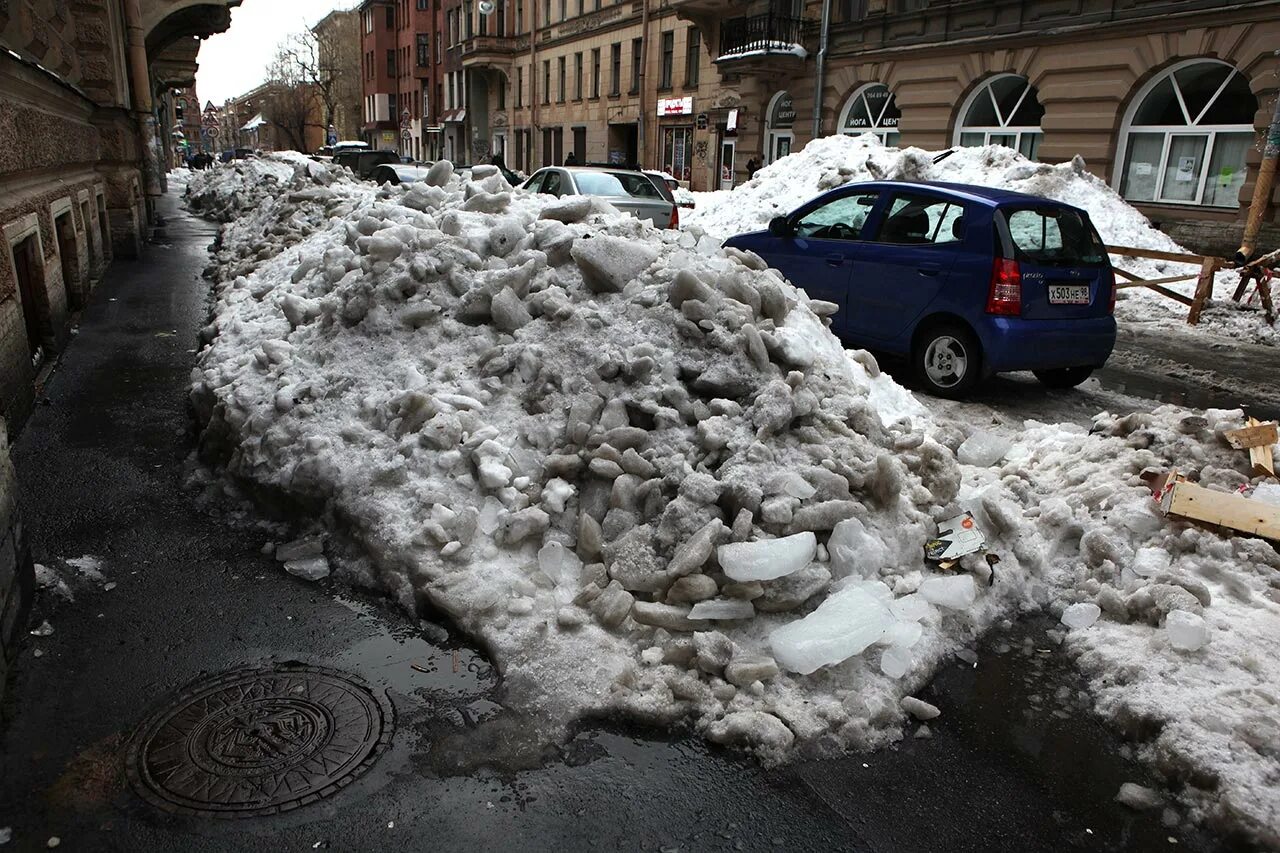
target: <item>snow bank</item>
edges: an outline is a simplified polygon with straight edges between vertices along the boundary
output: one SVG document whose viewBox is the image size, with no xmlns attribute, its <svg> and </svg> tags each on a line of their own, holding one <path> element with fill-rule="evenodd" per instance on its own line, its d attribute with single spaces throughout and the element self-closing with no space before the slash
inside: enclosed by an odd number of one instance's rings
<svg viewBox="0 0 1280 853">
<path fill-rule="evenodd" d="M 763 168 L 749 181 L 731 190 L 696 193 L 696 208 L 680 214 L 685 227 L 721 240 L 738 233 L 764 229 L 771 218 L 788 213 L 821 193 L 854 182 L 876 180 L 927 180 L 991 186 L 1054 199 L 1085 209 L 1108 245 L 1124 245 L 1170 252 L 1188 251 L 1159 230 L 1101 179 L 1088 172 L 1081 158 L 1055 165 L 1034 163 L 1006 146 L 958 147 L 937 164 L 932 161 L 940 152 L 885 147 L 873 134 L 858 136 L 830 136 L 811 141 L 802 149 Z M 1211 302 L 1202 318 L 1202 328 L 1253 341 L 1276 342 L 1276 335 L 1255 310 L 1245 310 L 1228 299 L 1238 281 L 1238 273 L 1220 272 L 1215 291 L 1220 298 Z M 1116 316 L 1123 320 L 1185 323 L 1186 307 L 1141 287 L 1120 290 Z M 1151 259 L 1113 258 L 1115 265 L 1138 276 L 1151 279 L 1198 272 L 1198 267 Z M 1194 281 L 1167 286 L 1190 296 L 1194 289 Z"/>
<path fill-rule="evenodd" d="M 1280 553 L 1265 540 L 1226 535 L 1165 518 L 1139 475 L 1146 469 L 1191 471 L 1202 486 L 1230 493 L 1265 482 L 1249 473 L 1248 454 L 1231 449 L 1219 435 L 1243 422 L 1242 412 L 1209 411 L 1199 414 L 1168 405 L 1150 414 L 1098 415 L 1091 429 L 1028 422 L 998 469 L 967 468 L 959 501 L 982 509 L 975 512 L 983 529 L 1021 527 L 1020 539 L 1043 559 L 1043 584 L 1031 592 L 1065 623 L 1065 643 L 1090 681 L 1100 712 L 1139 742 L 1139 754 L 1161 773 L 1194 818 L 1231 831 L 1244 830 L 1269 847 L 1280 846 L 1280 627 Z M 1001 495 L 1015 497 L 1015 505 L 1004 504 Z"/>
<path fill-rule="evenodd" d="M 1161 517 L 1139 473 L 1176 466 L 1209 488 L 1253 487 L 1247 458 L 1217 436 L 1241 414 L 1161 408 L 1151 415 L 1099 416 L 1091 429 L 1030 423 L 1009 441 L 932 419 L 864 353 L 844 353 L 804 296 L 751 256 L 611 213 L 517 192 L 483 166 L 465 183 L 442 166 L 429 184 L 379 188 L 289 161 L 270 198 L 230 193 L 240 215 L 221 231 L 214 315 L 193 381 L 192 400 L 204 426 L 202 446 L 236 476 L 288 494 L 364 545 L 376 568 L 370 572 L 335 560 L 338 577 L 383 589 L 412 610 L 430 601 L 486 645 L 503 671 L 508 703 L 557 727 L 585 714 L 617 713 L 664 724 L 688 719 L 704 736 L 778 759 L 796 750 L 880 745 L 899 738 L 910 696 L 944 660 L 1005 615 L 1036 608 L 1063 617 L 1065 642 L 1092 683 L 1102 714 L 1129 730 L 1193 816 L 1280 843 L 1280 557 L 1269 543 L 1195 528 Z M 956 574 L 925 567 L 921 548 L 941 520 L 971 511 L 1000 561 L 994 570 L 980 554 L 963 558 Z M 969 440 L 983 466 L 959 466 L 954 451 Z M 223 170 L 231 185 L 251 175 Z"/>
<path fill-rule="evenodd" d="M 222 222 L 228 222 L 244 211 L 250 210 L 278 193 L 282 185 L 291 179 L 298 168 L 325 169 L 319 164 L 308 160 L 295 152 L 288 152 L 226 163 L 216 162 L 207 169 L 189 172 L 185 176 L 185 200 L 190 210 L 204 217 Z"/>
<path fill-rule="evenodd" d="M 224 171 L 234 203 L 250 205 L 221 235 L 214 314 L 191 394 L 205 428 L 201 443 L 234 474 L 299 498 L 363 543 L 378 567 L 377 576 L 354 579 L 380 586 L 412 609 L 426 599 L 487 645 L 504 674 L 509 701 L 561 725 L 583 714 L 617 712 L 652 721 L 690 720 L 708 737 L 779 757 L 795 743 L 871 746 L 899 738 L 900 701 L 953 650 L 1024 600 L 1020 558 L 1010 546 L 1004 583 L 979 586 L 968 609 L 939 609 L 913 593 L 932 572 L 922 568 L 922 545 L 936 530 L 935 519 L 953 514 L 960 473 L 953 454 L 933 439 L 919 404 L 861 353 L 849 358 L 805 299 L 753 256 L 698 246 L 689 234 L 657 230 L 638 220 L 511 190 L 495 172 L 477 166 L 466 183 L 442 170 L 430 184 L 381 189 L 297 166 L 268 199 L 255 201 L 240 187 L 270 160 Z M 770 634 L 787 626 L 785 649 L 822 643 L 821 665 L 801 652 L 782 662 Z M 814 614 L 830 595 L 829 613 L 876 613 L 878 622 L 845 626 Z M 845 524 L 834 555 L 827 545 L 837 524 Z"/>
</svg>

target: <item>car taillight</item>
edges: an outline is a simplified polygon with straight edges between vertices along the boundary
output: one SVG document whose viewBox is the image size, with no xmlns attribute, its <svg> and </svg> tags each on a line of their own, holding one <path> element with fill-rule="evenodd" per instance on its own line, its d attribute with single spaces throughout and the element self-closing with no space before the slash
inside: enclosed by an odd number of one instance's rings
<svg viewBox="0 0 1280 853">
<path fill-rule="evenodd" d="M 1117 299 L 1117 289 L 1118 291 L 1117 281 L 1113 270 L 1109 269 L 1105 273 L 1110 279 L 1109 313 L 1114 315 Z"/>
<path fill-rule="evenodd" d="M 1021 278 L 1020 269 L 1016 260 L 997 258 L 994 264 L 986 309 L 987 314 L 1017 316 L 1021 314 Z"/>
<path fill-rule="evenodd" d="M 673 204 L 668 225 L 667 227 L 671 229 L 679 229 L 679 216 L 678 211 L 679 209 L 677 205 Z"/>
</svg>

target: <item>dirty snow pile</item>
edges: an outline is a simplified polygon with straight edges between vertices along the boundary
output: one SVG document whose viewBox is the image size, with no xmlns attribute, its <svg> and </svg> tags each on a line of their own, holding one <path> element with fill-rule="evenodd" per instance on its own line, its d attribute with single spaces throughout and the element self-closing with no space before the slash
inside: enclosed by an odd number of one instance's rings
<svg viewBox="0 0 1280 853">
<path fill-rule="evenodd" d="M 308 169 L 317 174 L 325 174 L 327 167 L 291 152 L 214 164 L 209 169 L 190 172 L 185 177 L 185 199 L 189 210 L 204 217 L 221 222 L 229 222 L 242 212 L 253 208 L 277 194 L 281 186 L 292 179 L 297 168 Z"/>
<path fill-rule="evenodd" d="M 993 531 L 1005 558 L 997 585 L 980 556 L 960 575 L 924 569 L 920 555 L 938 520 L 956 514 L 960 469 L 913 398 L 860 353 L 851 358 L 823 326 L 834 306 L 809 300 L 754 258 L 652 227 L 588 198 L 557 200 L 512 190 L 491 167 L 476 166 L 465 183 L 442 161 L 421 185 L 377 188 L 340 177 L 325 185 L 301 167 L 268 199 L 222 231 L 213 321 L 193 379 L 192 401 L 205 427 L 201 445 L 237 477 L 297 499 L 361 544 L 375 566 L 362 578 L 317 537 L 285 544 L 276 551 L 288 571 L 312 579 L 337 574 L 387 591 L 411 609 L 429 601 L 486 645 L 503 672 L 508 702 L 561 726 L 584 714 L 619 713 L 654 722 L 689 720 L 706 736 L 778 758 L 798 741 L 824 748 L 883 744 L 901 736 L 902 698 L 1002 614 L 1027 605 L 1022 546 Z"/>
<path fill-rule="evenodd" d="M 1180 253 L 1189 251 L 1154 226 L 1104 181 L 1087 171 L 1081 158 L 1054 165 L 1033 162 L 1005 146 L 958 147 L 938 163 L 932 161 L 942 152 L 886 147 L 872 134 L 857 136 L 829 136 L 809 142 L 804 148 L 761 169 L 751 180 L 731 190 L 696 193 L 696 209 L 681 212 L 682 225 L 697 234 L 706 233 L 719 241 L 738 233 L 765 229 L 771 218 L 789 213 L 821 193 L 853 182 L 881 180 L 937 181 L 991 186 L 1057 200 L 1086 210 L 1106 244 Z M 1276 342 L 1275 332 L 1263 321 L 1260 310 L 1246 310 L 1229 300 L 1240 274 L 1227 271 L 1218 274 L 1214 299 L 1207 306 L 1202 321 L 1204 328 L 1257 342 Z M 1185 323 L 1187 307 L 1143 288 L 1120 289 L 1116 317 L 1131 322 L 1156 321 Z M 1114 265 L 1142 278 L 1153 279 L 1199 272 L 1196 266 L 1152 259 L 1112 257 Z M 1166 286 L 1188 296 L 1194 291 L 1194 280 Z"/>
<path fill-rule="evenodd" d="M 976 513 L 981 528 L 1003 530 L 1020 523 L 1004 502 L 1010 494 L 1022 506 L 1021 542 L 1043 558 L 1046 589 L 1031 590 L 1064 623 L 1066 645 L 1091 683 L 1098 711 L 1139 742 L 1139 755 L 1161 773 L 1194 819 L 1225 829 L 1244 830 L 1269 846 L 1280 846 L 1280 572 L 1280 554 L 1268 541 L 1206 530 L 1164 516 L 1140 474 L 1178 469 L 1202 486 L 1227 493 L 1252 490 L 1258 500 L 1280 491 L 1269 478 L 1252 477 L 1248 454 L 1230 448 L 1221 433 L 1244 424 L 1241 411 L 1193 412 L 1167 405 L 1149 414 L 1098 414 L 1091 428 L 1028 422 L 1012 440 L 975 431 L 957 450 L 961 459 L 992 465 L 966 468 L 959 501 L 981 507 Z M 1004 518 L 987 511 L 1003 505 Z"/>
</svg>

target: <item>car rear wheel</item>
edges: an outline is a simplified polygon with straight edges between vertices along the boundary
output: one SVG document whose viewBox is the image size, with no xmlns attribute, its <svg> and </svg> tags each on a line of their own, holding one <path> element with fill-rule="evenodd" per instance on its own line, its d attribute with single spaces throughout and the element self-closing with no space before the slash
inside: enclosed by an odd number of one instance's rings
<svg viewBox="0 0 1280 853">
<path fill-rule="evenodd" d="M 1087 379 L 1094 372 L 1092 367 L 1074 367 L 1057 369 L 1032 371 L 1037 379 L 1047 387 L 1057 389 L 1066 389 L 1076 387 Z"/>
<path fill-rule="evenodd" d="M 981 376 L 981 353 L 977 340 L 970 330 L 958 324 L 943 324 L 931 328 L 919 336 L 913 352 L 913 361 L 916 374 L 927 392 L 938 397 L 957 398 L 965 396 L 975 387 Z"/>
</svg>

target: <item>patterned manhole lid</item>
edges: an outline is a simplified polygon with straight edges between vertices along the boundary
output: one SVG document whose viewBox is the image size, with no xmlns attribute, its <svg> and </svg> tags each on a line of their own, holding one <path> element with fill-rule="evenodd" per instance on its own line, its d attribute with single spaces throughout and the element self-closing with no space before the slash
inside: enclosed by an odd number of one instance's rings
<svg viewBox="0 0 1280 853">
<path fill-rule="evenodd" d="M 333 794 L 365 772 L 388 746 L 394 723 L 391 703 L 345 673 L 311 666 L 291 665 L 270 669 L 235 670 L 190 685 L 172 704 L 150 716 L 137 730 L 126 753 L 126 770 L 133 787 L 148 802 L 168 812 L 227 818 L 270 815 L 302 806 Z"/>
</svg>

